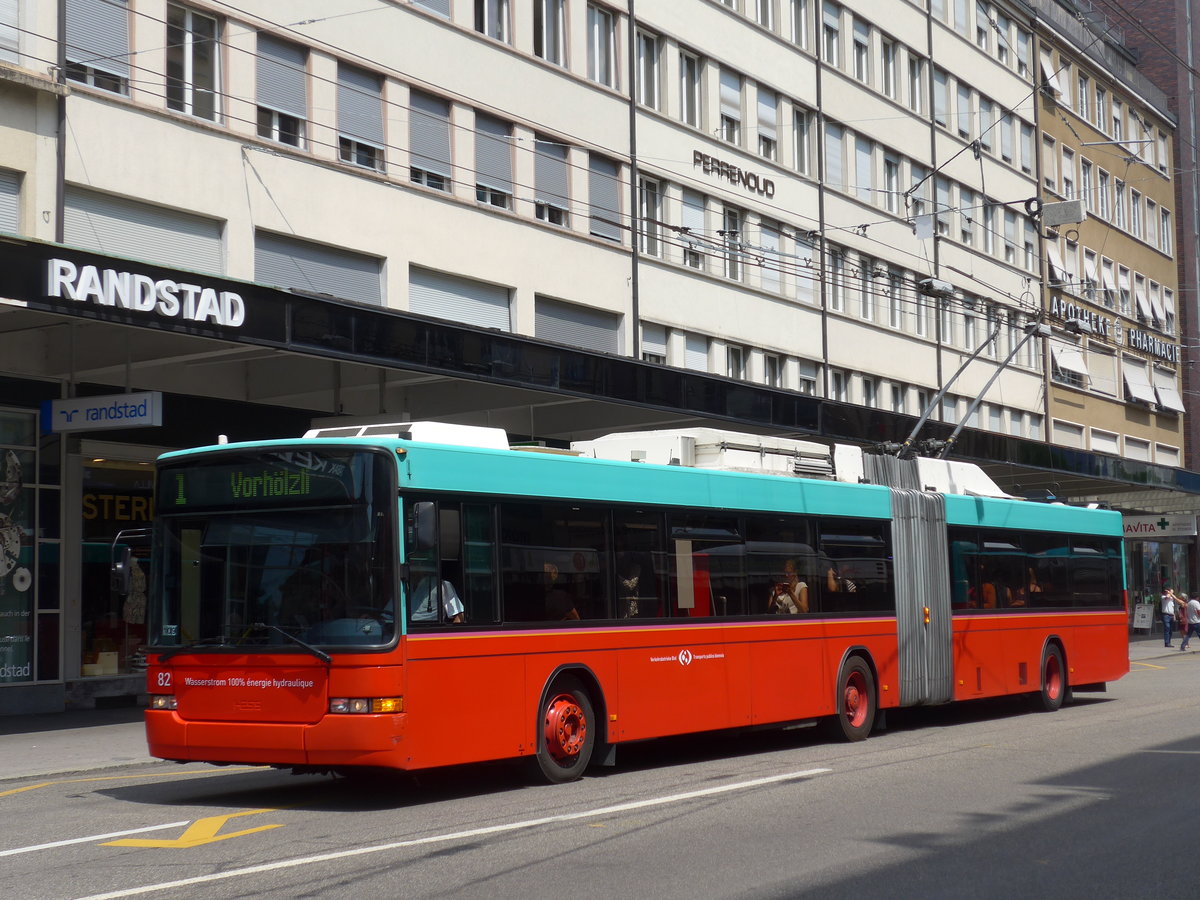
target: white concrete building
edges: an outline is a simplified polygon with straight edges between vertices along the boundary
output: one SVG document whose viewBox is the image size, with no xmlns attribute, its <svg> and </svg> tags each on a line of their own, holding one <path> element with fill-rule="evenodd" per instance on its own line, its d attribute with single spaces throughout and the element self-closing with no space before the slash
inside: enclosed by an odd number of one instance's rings
<svg viewBox="0 0 1200 900">
<path fill-rule="evenodd" d="M 1017 490 L 1108 472 L 1085 454 L 1074 473 L 1045 453 L 1048 376 L 1042 337 L 1024 338 L 1043 316 L 1042 241 L 1036 220 L 1039 74 L 1031 6 L 950 0 L 666 0 L 639 4 L 576 0 L 365 0 L 356 3 L 130 0 L 0 0 L 0 235 L 0 369 L 0 443 L 39 473 L 23 513 L 21 566 L 41 574 L 25 592 L 30 672 L 4 681 L 29 687 L 16 701 L 0 687 L 0 710 L 69 703 L 100 653 L 117 652 L 117 673 L 130 670 L 137 634 L 122 611 L 108 610 L 126 629 L 109 651 L 88 608 L 87 544 L 108 541 L 123 523 L 115 497 L 147 496 L 144 464 L 157 448 L 230 436 L 256 436 L 336 416 L 439 419 L 498 426 L 530 439 L 562 442 L 645 425 L 736 423 L 766 432 L 828 435 L 864 443 L 902 440 L 938 391 L 979 350 L 933 412 L 942 436 L 971 412 L 960 454 L 997 463 L 999 482 Z M 93 435 L 52 431 L 38 401 L 125 391 L 168 394 L 163 429 Z M 1171 487 L 1183 475 L 1146 463 L 1126 480 Z M 157 286 L 159 303 L 130 300 L 138 279 Z M 206 305 L 206 287 L 241 306 Z"/>
</svg>

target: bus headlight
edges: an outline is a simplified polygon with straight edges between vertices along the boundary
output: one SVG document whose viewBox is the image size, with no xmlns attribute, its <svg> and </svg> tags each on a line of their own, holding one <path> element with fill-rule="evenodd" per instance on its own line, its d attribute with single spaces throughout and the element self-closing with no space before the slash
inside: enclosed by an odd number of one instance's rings
<svg viewBox="0 0 1200 900">
<path fill-rule="evenodd" d="M 177 699 L 175 695 L 151 695 L 149 699 L 149 708 L 157 710 L 175 710 L 177 707 Z"/>
<path fill-rule="evenodd" d="M 397 697 L 389 697 L 387 698 L 331 698 L 329 702 L 329 713 L 334 714 L 396 713 L 404 710 L 403 698 Z"/>
</svg>

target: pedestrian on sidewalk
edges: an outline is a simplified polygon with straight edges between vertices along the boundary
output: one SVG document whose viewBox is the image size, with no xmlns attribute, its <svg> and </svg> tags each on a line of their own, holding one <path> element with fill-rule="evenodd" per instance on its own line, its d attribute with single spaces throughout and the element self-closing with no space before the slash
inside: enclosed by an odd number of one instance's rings
<svg viewBox="0 0 1200 900">
<path fill-rule="evenodd" d="M 1161 615 L 1164 631 L 1164 647 L 1172 647 L 1171 639 L 1176 620 L 1177 602 L 1173 589 L 1169 586 L 1164 586 L 1164 591 L 1161 597 Z"/>
<path fill-rule="evenodd" d="M 1190 639 L 1193 635 L 1200 635 L 1200 595 L 1193 597 L 1187 601 L 1186 606 L 1187 628 L 1180 648 L 1181 652 L 1187 650 Z"/>
</svg>

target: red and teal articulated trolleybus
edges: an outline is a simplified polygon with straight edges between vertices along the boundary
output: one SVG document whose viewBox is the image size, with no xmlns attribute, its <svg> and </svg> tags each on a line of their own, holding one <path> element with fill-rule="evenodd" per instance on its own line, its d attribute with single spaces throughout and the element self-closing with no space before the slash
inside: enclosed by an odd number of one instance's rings
<svg viewBox="0 0 1200 900">
<path fill-rule="evenodd" d="M 149 601 L 147 732 L 151 754 L 169 760 L 269 765 L 316 773 L 382 767 L 407 770 L 526 756 L 550 782 L 577 779 L 591 763 L 611 763 L 621 743 L 705 731 L 825 722 L 850 741 L 868 737 L 881 710 L 1025 693 L 1051 711 L 1080 690 L 1100 690 L 1129 671 L 1120 515 L 1114 512 L 1006 498 L 979 468 L 966 463 L 873 456 L 855 448 L 707 430 L 621 434 L 573 445 L 571 452 L 510 448 L 500 430 L 425 423 L 311 431 L 304 439 L 220 445 L 167 454 L 159 459 Z"/>
</svg>

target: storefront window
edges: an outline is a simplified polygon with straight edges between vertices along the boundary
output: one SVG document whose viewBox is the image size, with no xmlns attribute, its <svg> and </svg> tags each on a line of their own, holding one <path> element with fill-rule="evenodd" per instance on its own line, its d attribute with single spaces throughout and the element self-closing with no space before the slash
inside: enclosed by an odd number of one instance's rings
<svg viewBox="0 0 1200 900">
<path fill-rule="evenodd" d="M 26 478 L 36 478 L 36 416 L 32 413 L 0 410 L 0 684 L 34 681 L 34 516 L 36 508 L 36 489 L 26 486 Z"/>
<path fill-rule="evenodd" d="M 129 535 L 130 530 L 149 528 L 152 518 L 153 466 L 146 464 L 117 460 L 91 459 L 83 468 L 81 575 L 81 675 L 85 677 L 110 676 L 135 672 L 141 662 L 139 651 L 146 638 L 145 615 L 147 560 L 141 557 L 148 544 L 146 537 Z M 124 532 L 123 541 L 135 551 L 135 565 L 131 573 L 131 592 L 126 596 L 120 597 L 111 590 L 110 575 L 113 542 Z"/>
</svg>

